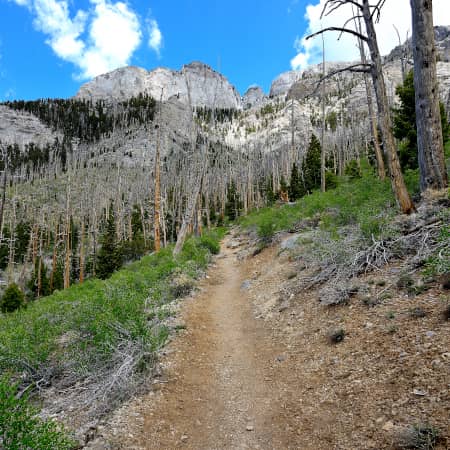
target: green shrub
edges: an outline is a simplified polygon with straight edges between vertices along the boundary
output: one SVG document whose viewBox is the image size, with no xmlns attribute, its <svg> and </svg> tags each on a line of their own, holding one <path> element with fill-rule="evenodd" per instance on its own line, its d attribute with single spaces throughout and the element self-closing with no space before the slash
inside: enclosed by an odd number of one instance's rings
<svg viewBox="0 0 450 450">
<path fill-rule="evenodd" d="M 216 255 L 220 253 L 220 244 L 217 240 L 217 239 L 207 233 L 200 238 L 200 245 L 205 248 L 212 254 Z"/>
<path fill-rule="evenodd" d="M 74 448 L 74 441 L 67 436 L 63 429 L 54 422 L 50 420 L 45 421 L 38 418 L 36 410 L 30 406 L 26 395 L 20 396 L 17 395 L 17 385 L 11 385 L 5 377 L 0 378 L 0 446 L 6 450 L 22 450 L 26 449 L 41 450 L 68 450 Z"/>
<path fill-rule="evenodd" d="M 276 229 L 275 224 L 271 219 L 270 217 L 266 217 L 258 224 L 257 233 L 259 237 L 260 238 L 265 241 L 270 241 L 273 237 L 275 230 Z"/>
<path fill-rule="evenodd" d="M 303 197 L 293 205 L 284 205 L 280 207 L 268 207 L 257 210 L 240 219 L 240 224 L 245 228 L 252 228 L 257 230 L 260 237 L 273 235 L 276 231 L 292 229 L 304 219 L 320 216 L 321 227 L 332 231 L 341 225 L 359 224 L 367 238 L 371 238 L 372 233 L 377 237 L 384 232 L 397 211 L 389 180 L 380 181 L 373 173 L 373 169 L 367 167 L 363 159 L 361 165 L 362 177 L 350 181 L 344 177 L 339 179 L 337 187 L 324 193 L 316 191 Z"/>
<path fill-rule="evenodd" d="M 325 175 L 326 184 L 326 188 L 327 190 L 331 190 L 336 188 L 338 184 L 338 177 L 333 173 L 329 171 L 327 171 Z"/>
<path fill-rule="evenodd" d="M 92 279 L 29 304 L 27 308 L 1 318 L 0 337 L 0 375 L 7 373 L 15 377 L 19 376 L 25 385 L 33 383 L 37 376 L 44 376 L 51 382 L 53 376 L 62 376 L 82 380 L 88 375 L 91 380 L 95 380 L 95 373 L 110 373 L 120 362 L 115 349 L 124 347 L 137 349 L 127 381 L 137 387 L 142 379 L 141 372 L 152 366 L 154 353 L 165 343 L 168 335 L 167 327 L 157 321 L 149 322 L 149 317 L 164 317 L 168 312 L 167 303 L 173 300 L 170 290 L 170 281 L 174 274 L 182 274 L 188 278 L 197 278 L 210 259 L 210 250 L 197 238 L 189 238 L 180 254 L 175 259 L 172 254 L 172 247 L 168 247 L 155 254 L 148 255 L 116 272 L 106 280 Z M 120 391 L 104 393 L 101 398 L 111 408 L 112 399 L 120 399 L 124 397 L 123 391 L 130 392 L 120 383 L 114 388 Z M 211 234 L 208 246 L 213 246 L 214 234 Z M 129 353 L 123 352 L 123 358 L 128 357 Z M 221 233 L 216 233 L 218 241 Z"/>
<path fill-rule="evenodd" d="M 2 312 L 12 312 L 18 309 L 24 305 L 24 295 L 18 286 L 14 282 L 8 286 L 0 302 L 0 308 Z"/>
<path fill-rule="evenodd" d="M 349 177 L 350 181 L 357 178 L 361 178 L 361 173 L 360 168 L 356 160 L 352 160 L 347 163 L 347 164 L 344 170 L 345 175 Z"/>
</svg>

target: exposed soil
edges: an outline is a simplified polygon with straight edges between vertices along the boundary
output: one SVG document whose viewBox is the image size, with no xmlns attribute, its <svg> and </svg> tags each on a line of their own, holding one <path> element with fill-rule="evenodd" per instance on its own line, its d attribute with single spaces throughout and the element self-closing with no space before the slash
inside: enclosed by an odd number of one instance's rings
<svg viewBox="0 0 450 450">
<path fill-rule="evenodd" d="M 349 305 L 329 309 L 319 305 L 316 292 L 312 291 L 286 299 L 286 290 L 280 296 L 280 289 L 292 282 L 296 267 L 288 253 L 280 254 L 277 245 L 254 257 L 243 258 L 243 247 L 228 248 L 232 241 L 228 237 L 223 246 L 223 251 L 200 284 L 200 292 L 183 304 L 180 316 L 186 327 L 170 344 L 162 361 L 163 371 L 149 394 L 132 400 L 115 413 L 107 425 L 99 428 L 97 438 L 87 446 L 91 449 L 306 449 L 392 449 L 405 426 L 428 422 L 440 430 L 442 438 L 436 449 L 449 448 L 450 386 L 450 325 L 439 316 L 444 294 L 437 288 L 411 300 L 400 295 L 385 304 L 370 308 L 355 300 Z M 339 328 L 345 329 L 345 339 L 336 345 L 329 342 L 328 331 Z M 425 317 L 412 317 L 411 308 L 420 306 L 425 313 Z"/>
</svg>

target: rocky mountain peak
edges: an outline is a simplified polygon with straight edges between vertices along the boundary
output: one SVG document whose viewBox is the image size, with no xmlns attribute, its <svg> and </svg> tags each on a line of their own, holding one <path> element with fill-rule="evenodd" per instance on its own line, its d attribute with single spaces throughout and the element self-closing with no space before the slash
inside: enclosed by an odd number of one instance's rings
<svg viewBox="0 0 450 450">
<path fill-rule="evenodd" d="M 137 67 L 132 66 L 121 68 L 97 77 L 82 86 L 76 95 L 76 98 L 95 100 L 105 99 L 112 101 L 122 101 L 141 93 L 149 95 L 158 100 L 162 97 L 163 102 L 175 96 L 182 102 L 188 104 L 188 88 L 189 86 L 192 106 L 203 106 L 221 108 L 241 108 L 240 95 L 224 76 L 215 71 L 209 66 L 201 62 L 196 61 L 182 67 L 181 71 L 176 71 L 160 67 L 150 71 Z"/>
<path fill-rule="evenodd" d="M 302 71 L 288 71 L 279 75 L 272 83 L 269 96 L 272 97 L 276 97 L 282 95 L 286 95 L 289 90 L 294 83 L 300 79 L 302 75 Z"/>
<path fill-rule="evenodd" d="M 267 98 L 262 89 L 258 86 L 250 86 L 242 98 L 242 104 L 244 109 L 248 109 L 257 106 L 261 106 Z"/>
</svg>

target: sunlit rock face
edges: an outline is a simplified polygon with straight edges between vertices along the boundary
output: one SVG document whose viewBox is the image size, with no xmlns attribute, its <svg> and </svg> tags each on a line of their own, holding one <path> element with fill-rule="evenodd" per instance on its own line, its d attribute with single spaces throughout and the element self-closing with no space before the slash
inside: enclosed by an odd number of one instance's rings
<svg viewBox="0 0 450 450">
<path fill-rule="evenodd" d="M 200 62 L 193 62 L 182 67 L 181 71 L 176 71 L 165 68 L 157 68 L 151 71 L 132 66 L 121 68 L 97 77 L 82 86 L 77 94 L 76 98 L 95 100 L 116 100 L 120 101 L 143 94 L 150 95 L 156 99 L 165 101 L 174 96 L 184 103 L 194 106 L 204 106 L 212 108 L 230 108 L 241 109 L 240 95 L 224 76 L 215 71 L 207 65 Z"/>
</svg>

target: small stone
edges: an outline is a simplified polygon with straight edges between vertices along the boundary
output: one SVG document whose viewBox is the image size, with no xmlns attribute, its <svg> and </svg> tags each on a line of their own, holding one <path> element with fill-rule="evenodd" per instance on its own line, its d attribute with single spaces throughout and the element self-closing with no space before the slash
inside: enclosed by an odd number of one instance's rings
<svg viewBox="0 0 450 450">
<path fill-rule="evenodd" d="M 420 389 L 415 388 L 414 390 L 413 388 L 413 394 L 417 396 L 426 396 L 427 394 L 426 392 Z"/>
<path fill-rule="evenodd" d="M 391 431 L 394 427 L 394 425 L 392 421 L 388 421 L 383 425 L 382 429 L 385 431 Z"/>
<path fill-rule="evenodd" d="M 254 429 L 253 425 L 250 425 L 250 424 L 246 426 L 246 430 L 249 431 L 253 431 Z"/>
<path fill-rule="evenodd" d="M 181 442 L 187 442 L 188 440 L 188 436 L 186 435 L 182 435 L 181 438 Z"/>
<path fill-rule="evenodd" d="M 441 367 L 441 363 L 440 360 L 436 359 L 431 362 L 431 366 L 436 369 Z"/>
</svg>

